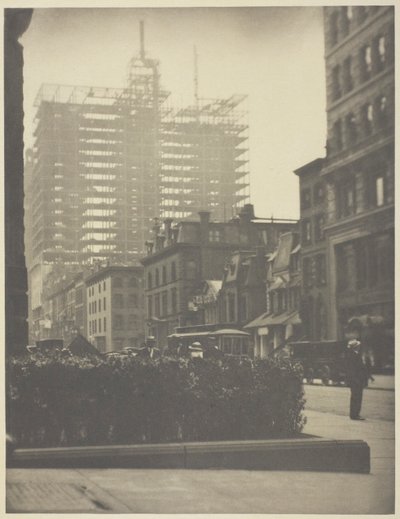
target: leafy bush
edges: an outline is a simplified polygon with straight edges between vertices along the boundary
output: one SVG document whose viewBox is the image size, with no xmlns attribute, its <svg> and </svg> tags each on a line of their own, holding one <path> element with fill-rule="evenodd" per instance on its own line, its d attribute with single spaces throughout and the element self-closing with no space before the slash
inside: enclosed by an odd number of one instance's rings
<svg viewBox="0 0 400 519">
<path fill-rule="evenodd" d="M 45 355 L 39 353 L 21 358 L 10 358 L 7 369 L 7 428 L 16 438 L 20 446 L 48 446 L 93 444 L 223 440 L 286 437 L 300 433 L 305 421 L 302 412 L 304 405 L 301 367 L 287 360 L 271 359 L 248 361 L 225 358 L 221 361 L 197 359 L 180 359 L 165 357 L 155 360 L 139 359 L 127 356 L 100 359 L 96 358 L 64 357 L 59 352 Z"/>
</svg>

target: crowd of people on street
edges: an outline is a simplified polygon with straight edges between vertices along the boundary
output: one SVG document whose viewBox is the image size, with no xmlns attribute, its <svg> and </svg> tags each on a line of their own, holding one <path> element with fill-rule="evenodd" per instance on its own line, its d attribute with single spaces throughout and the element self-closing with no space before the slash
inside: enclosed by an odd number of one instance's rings
<svg viewBox="0 0 400 519">
<path fill-rule="evenodd" d="M 211 337 L 203 345 L 198 341 L 193 341 L 190 345 L 185 342 L 175 343 L 168 344 L 168 345 L 163 352 L 156 346 L 156 340 L 154 336 L 149 336 L 142 347 L 137 352 L 136 356 L 140 358 L 150 358 L 155 359 L 160 357 L 163 355 L 171 357 L 186 358 L 220 359 L 224 356 L 223 352 L 217 346 L 215 338 Z"/>
</svg>

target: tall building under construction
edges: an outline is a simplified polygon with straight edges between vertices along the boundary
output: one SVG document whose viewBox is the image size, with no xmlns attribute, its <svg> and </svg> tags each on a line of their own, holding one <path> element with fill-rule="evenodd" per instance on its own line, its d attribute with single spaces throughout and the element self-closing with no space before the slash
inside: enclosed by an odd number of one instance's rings
<svg viewBox="0 0 400 519">
<path fill-rule="evenodd" d="M 144 255 L 145 243 L 156 218 L 172 217 L 181 220 L 192 218 L 201 210 L 212 210 L 215 220 L 227 220 L 237 213 L 237 209 L 247 203 L 249 197 L 247 131 L 247 114 L 243 106 L 246 97 L 237 95 L 224 99 L 201 99 L 196 93 L 192 106 L 181 108 L 171 106 L 168 93 L 160 84 L 159 62 L 145 55 L 143 25 L 141 25 L 140 53 L 129 62 L 126 86 L 122 88 L 104 88 L 84 86 L 42 85 L 34 103 L 37 108 L 34 150 L 27 158 L 29 173 L 26 179 L 26 225 L 29 235 L 26 241 L 32 309 L 41 305 L 41 286 L 47 271 L 56 264 L 72 269 L 97 260 L 118 264 L 132 264 Z"/>
</svg>

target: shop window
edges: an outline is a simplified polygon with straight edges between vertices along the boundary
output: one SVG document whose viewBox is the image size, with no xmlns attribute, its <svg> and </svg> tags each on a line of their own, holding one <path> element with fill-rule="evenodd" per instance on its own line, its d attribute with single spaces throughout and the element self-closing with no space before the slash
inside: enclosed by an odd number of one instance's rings
<svg viewBox="0 0 400 519">
<path fill-rule="evenodd" d="M 353 89 L 354 85 L 352 73 L 352 60 L 351 56 L 349 56 L 344 60 L 343 67 L 343 82 L 344 92 L 349 92 Z"/>
</svg>

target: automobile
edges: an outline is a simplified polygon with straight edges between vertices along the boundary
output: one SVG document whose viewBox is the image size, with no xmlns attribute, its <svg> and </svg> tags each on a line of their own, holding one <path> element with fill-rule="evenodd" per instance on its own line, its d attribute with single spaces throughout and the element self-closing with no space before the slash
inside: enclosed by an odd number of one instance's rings
<svg viewBox="0 0 400 519">
<path fill-rule="evenodd" d="M 345 341 L 327 341 L 304 341 L 292 342 L 288 344 L 291 358 L 298 361 L 302 364 L 304 371 L 304 377 L 308 383 L 313 383 L 315 379 L 320 379 L 325 386 L 331 383 L 337 385 L 346 384 L 346 352 L 347 350 Z"/>
</svg>

